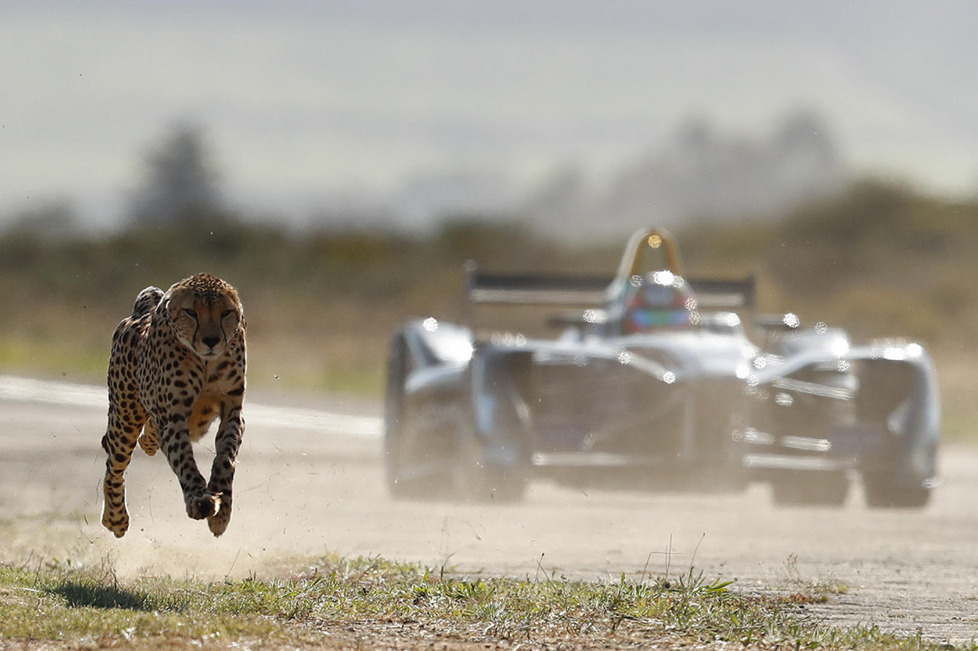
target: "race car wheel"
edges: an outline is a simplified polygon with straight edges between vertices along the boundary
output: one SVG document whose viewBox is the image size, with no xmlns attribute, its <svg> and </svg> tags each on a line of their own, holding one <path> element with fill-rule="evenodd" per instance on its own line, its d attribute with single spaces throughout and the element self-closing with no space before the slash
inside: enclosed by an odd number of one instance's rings
<svg viewBox="0 0 978 651">
<path fill-rule="evenodd" d="M 524 498 L 527 484 L 526 480 L 502 469 L 489 467 L 480 467 L 475 471 L 471 473 L 460 488 L 460 496 L 470 501 L 482 503 L 495 503 L 502 504 L 519 502 Z"/>
<path fill-rule="evenodd" d="M 772 483 L 772 494 L 775 504 L 786 506 L 817 506 L 838 507 L 844 504 L 848 495 L 850 482 L 845 471 L 811 471 L 786 473 L 774 479 Z"/>
<path fill-rule="evenodd" d="M 870 508 L 922 508 L 929 502 L 931 491 L 930 487 L 923 485 L 908 485 L 899 483 L 897 479 L 890 474 L 880 472 L 876 473 L 863 471 L 862 475 L 865 501 Z"/>
<path fill-rule="evenodd" d="M 388 492 L 392 497 L 399 498 L 411 497 L 410 481 L 402 481 L 401 474 L 403 465 L 400 435 L 400 425 L 403 414 L 404 402 L 403 395 L 406 372 L 405 345 L 402 335 L 398 334 L 393 337 L 390 344 L 387 372 L 384 431 L 384 455 L 385 475 Z"/>
<path fill-rule="evenodd" d="M 483 457 L 470 427 L 464 427 L 459 439 L 454 466 L 454 484 L 457 497 L 470 501 L 485 503 L 513 503 L 523 499 L 527 486 L 527 474 L 523 465 L 518 463 L 511 466 L 501 465 Z"/>
<path fill-rule="evenodd" d="M 399 333 L 392 338 L 389 351 L 386 391 L 384 433 L 384 455 L 385 475 L 388 494 L 394 499 L 423 499 L 431 490 L 431 482 L 422 477 L 410 475 L 404 447 L 404 433 L 402 429 L 405 413 L 404 387 L 408 364 L 406 344 L 403 334 Z"/>
</svg>

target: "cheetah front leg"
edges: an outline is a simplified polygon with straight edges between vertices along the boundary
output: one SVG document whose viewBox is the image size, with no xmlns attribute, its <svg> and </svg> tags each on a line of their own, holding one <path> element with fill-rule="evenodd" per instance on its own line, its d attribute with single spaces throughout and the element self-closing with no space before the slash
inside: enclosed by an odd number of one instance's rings
<svg viewBox="0 0 978 651">
<path fill-rule="evenodd" d="M 172 470 L 177 477 L 183 493 L 188 516 L 194 519 L 202 519 L 210 517 L 218 513 L 221 507 L 221 496 L 208 490 L 206 483 L 198 468 L 193 454 L 186 416 L 178 413 L 171 413 L 166 425 L 163 429 L 160 444 Z"/>
<path fill-rule="evenodd" d="M 124 537 L 130 521 L 126 506 L 124 474 L 130 462 L 132 453 L 135 447 L 138 433 L 143 427 L 145 416 L 137 414 L 127 419 L 114 408 L 109 410 L 107 431 L 102 440 L 102 446 L 107 454 L 105 475 L 103 482 L 104 501 L 101 523 L 118 538 Z"/>
<path fill-rule="evenodd" d="M 216 536 L 223 534 L 229 523 L 232 511 L 232 489 L 236 460 L 243 436 L 245 425 L 241 412 L 242 400 L 238 399 L 222 404 L 221 424 L 216 437 L 216 452 L 211 471 L 211 477 L 207 487 L 209 491 L 220 496 L 220 509 L 213 515 L 208 517 L 208 528 Z"/>
</svg>

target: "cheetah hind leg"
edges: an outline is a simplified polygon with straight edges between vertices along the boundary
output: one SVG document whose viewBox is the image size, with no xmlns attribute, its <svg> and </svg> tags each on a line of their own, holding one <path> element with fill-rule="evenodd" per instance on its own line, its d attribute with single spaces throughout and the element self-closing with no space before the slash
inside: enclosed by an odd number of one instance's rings
<svg viewBox="0 0 978 651">
<path fill-rule="evenodd" d="M 148 456 L 154 456 L 159 448 L 159 443 L 155 418 L 149 417 L 146 422 L 142 433 L 138 439 L 138 444 Z"/>
</svg>

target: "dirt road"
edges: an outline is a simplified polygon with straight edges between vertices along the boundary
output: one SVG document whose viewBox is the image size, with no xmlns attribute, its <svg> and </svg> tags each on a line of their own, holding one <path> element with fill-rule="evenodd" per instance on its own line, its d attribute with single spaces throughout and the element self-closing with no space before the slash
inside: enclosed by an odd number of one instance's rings
<svg viewBox="0 0 978 651">
<path fill-rule="evenodd" d="M 696 496 L 570 490 L 535 483 L 525 503 L 517 506 L 399 503 L 387 499 L 382 485 L 378 406 L 319 400 L 300 403 L 285 395 L 251 396 L 246 408 L 248 430 L 239 460 L 234 516 L 227 534 L 214 540 L 203 523 L 186 519 L 177 483 L 162 457 L 148 458 L 138 450 L 127 474 L 132 527 L 120 541 L 99 526 L 105 400 L 100 388 L 41 383 L 0 376 L 0 562 L 109 563 L 119 575 L 150 573 L 219 578 L 294 569 L 296 560 L 333 552 L 348 556 L 377 555 L 469 572 L 618 578 L 622 572 L 638 580 L 645 573 L 678 575 L 692 567 L 710 577 L 734 579 L 741 589 L 810 589 L 814 583 L 829 592 L 829 603 L 809 608 L 813 616 L 842 625 L 865 623 L 934 640 L 965 641 L 978 638 L 978 449 L 945 446 L 942 457 L 943 483 L 930 507 L 921 512 L 867 510 L 857 489 L 844 509 L 775 509 L 764 487 L 752 488 L 746 495 Z M 197 450 L 201 466 L 210 461 L 206 444 Z"/>
</svg>

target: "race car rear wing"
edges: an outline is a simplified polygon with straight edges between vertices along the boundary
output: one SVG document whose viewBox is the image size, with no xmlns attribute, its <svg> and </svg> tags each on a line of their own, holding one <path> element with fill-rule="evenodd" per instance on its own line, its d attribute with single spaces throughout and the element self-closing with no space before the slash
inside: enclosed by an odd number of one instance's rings
<svg viewBox="0 0 978 651">
<path fill-rule="evenodd" d="M 698 304 L 702 308 L 737 311 L 742 310 L 746 311 L 753 310 L 756 304 L 756 277 L 752 274 L 743 279 L 737 280 L 727 280 L 696 278 L 686 278 L 692 288 Z"/>
<path fill-rule="evenodd" d="M 602 305 L 605 299 L 605 292 L 612 279 L 606 276 L 568 276 L 560 275 L 487 273 L 479 271 L 470 264 L 467 268 L 467 299 L 470 304 L 485 305 L 540 305 L 593 307 Z"/>
<path fill-rule="evenodd" d="M 478 270 L 471 262 L 467 267 L 466 299 L 470 305 L 525 305 L 599 307 L 604 306 L 609 289 L 616 278 L 609 276 L 578 276 L 564 275 L 487 273 Z M 749 311 L 755 307 L 756 289 L 756 278 L 752 275 L 740 280 L 727 280 L 696 278 L 686 278 L 694 293 L 700 308 L 718 310 Z"/>
</svg>

